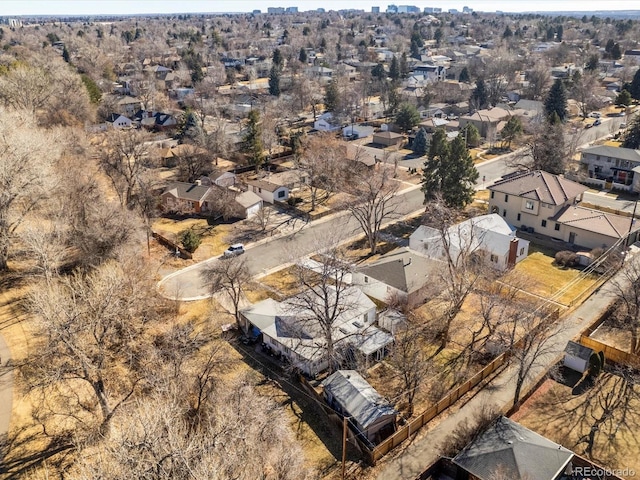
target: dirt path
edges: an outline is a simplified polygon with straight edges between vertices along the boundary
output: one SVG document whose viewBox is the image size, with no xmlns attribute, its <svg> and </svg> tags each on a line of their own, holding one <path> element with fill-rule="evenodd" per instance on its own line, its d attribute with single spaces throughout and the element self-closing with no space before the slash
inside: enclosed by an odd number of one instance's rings
<svg viewBox="0 0 640 480">
<path fill-rule="evenodd" d="M 11 366 L 11 353 L 2 335 L 0 333 L 0 438 L 6 436 L 8 432 L 11 417 L 13 397 L 13 369 Z"/>
</svg>

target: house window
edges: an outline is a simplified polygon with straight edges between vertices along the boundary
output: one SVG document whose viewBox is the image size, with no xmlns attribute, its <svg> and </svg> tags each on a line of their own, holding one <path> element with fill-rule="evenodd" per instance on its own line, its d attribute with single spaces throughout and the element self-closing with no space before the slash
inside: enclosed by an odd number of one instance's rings
<svg viewBox="0 0 640 480">
<path fill-rule="evenodd" d="M 258 188 L 258 193 L 262 193 L 262 189 L 260 188 Z"/>
<path fill-rule="evenodd" d="M 560 229 L 560 224 L 558 223 L 556 223 L 554 229 L 556 230 L 554 231 L 559 231 Z"/>
<path fill-rule="evenodd" d="M 285 196 L 285 192 L 286 191 L 282 190 L 278 192 L 278 198 L 283 198 Z"/>
<path fill-rule="evenodd" d="M 524 248 L 521 248 L 519 254 L 519 256 L 522 256 L 524 253 Z"/>
<path fill-rule="evenodd" d="M 498 258 L 497 255 L 491 254 L 490 258 L 491 262 L 496 263 L 498 262 Z"/>
<path fill-rule="evenodd" d="M 508 196 L 506 193 L 505 196 L 504 201 L 507 202 L 508 202 Z"/>
<path fill-rule="evenodd" d="M 612 161 L 611 157 L 607 157 L 607 163 L 611 163 L 611 159 Z"/>
<path fill-rule="evenodd" d="M 507 213 L 507 211 L 505 208 L 503 211 L 503 217 L 506 217 Z"/>
<path fill-rule="evenodd" d="M 533 210 L 534 208 L 534 202 L 529 200 L 527 200 L 525 204 L 525 209 L 529 210 Z"/>
<path fill-rule="evenodd" d="M 517 215 L 517 221 L 520 221 L 521 219 L 521 215 L 519 212 Z"/>
<path fill-rule="evenodd" d="M 495 193 L 496 192 L 492 191 L 491 192 L 490 198 L 493 199 L 495 195 Z"/>
<path fill-rule="evenodd" d="M 548 226 L 547 225 L 547 221 L 546 220 L 542 220 L 541 222 L 541 226 L 544 227 Z"/>
<path fill-rule="evenodd" d="M 364 278 L 364 283 L 368 283 L 369 281 L 368 277 L 366 275 Z"/>
<path fill-rule="evenodd" d="M 596 160 L 600 160 L 600 156 L 598 155 L 596 155 Z"/>
</svg>

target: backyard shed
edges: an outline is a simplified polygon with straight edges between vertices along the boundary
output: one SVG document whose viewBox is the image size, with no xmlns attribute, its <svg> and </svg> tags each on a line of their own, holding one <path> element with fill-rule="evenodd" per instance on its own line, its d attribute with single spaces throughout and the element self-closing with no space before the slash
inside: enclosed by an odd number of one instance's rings
<svg viewBox="0 0 640 480">
<path fill-rule="evenodd" d="M 575 342 L 569 341 L 565 349 L 564 366 L 580 373 L 584 373 L 588 368 L 589 364 L 589 360 L 593 352 L 592 349 Z"/>
</svg>

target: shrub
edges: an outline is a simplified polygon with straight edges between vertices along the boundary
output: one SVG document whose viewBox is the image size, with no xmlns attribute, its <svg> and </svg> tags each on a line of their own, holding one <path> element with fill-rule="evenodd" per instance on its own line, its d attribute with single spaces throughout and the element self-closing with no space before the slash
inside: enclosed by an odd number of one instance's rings
<svg viewBox="0 0 640 480">
<path fill-rule="evenodd" d="M 190 229 L 181 232 L 180 236 L 180 240 L 183 246 L 188 252 L 193 253 L 199 246 L 201 242 L 201 236 L 192 230 Z"/>
<path fill-rule="evenodd" d="M 575 252 L 569 251 L 561 251 L 556 253 L 555 258 L 555 264 L 559 266 L 564 268 L 573 267 L 578 264 L 578 256 Z"/>
</svg>

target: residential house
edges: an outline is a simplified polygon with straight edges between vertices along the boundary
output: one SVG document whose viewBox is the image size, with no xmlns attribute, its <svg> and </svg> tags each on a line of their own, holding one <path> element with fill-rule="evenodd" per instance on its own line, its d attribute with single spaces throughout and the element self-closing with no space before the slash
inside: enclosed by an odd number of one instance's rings
<svg viewBox="0 0 640 480">
<path fill-rule="evenodd" d="M 445 260 L 448 252 L 453 258 L 457 258 L 461 255 L 480 255 L 488 265 L 501 271 L 511 267 L 528 256 L 529 241 L 517 237 L 513 228 L 499 215 L 494 213 L 475 217 L 448 228 L 444 240 L 440 231 L 424 225 L 417 228 L 410 236 L 409 245 L 411 249 L 433 259 Z"/>
<path fill-rule="evenodd" d="M 156 131 L 167 130 L 177 127 L 177 120 L 173 115 L 164 113 L 144 110 L 140 110 L 135 113 L 134 122 L 147 129 Z"/>
<path fill-rule="evenodd" d="M 108 116 L 105 122 L 109 128 L 110 127 L 119 129 L 130 128 L 132 125 L 132 121 L 127 117 L 123 115 L 117 113 L 113 113 Z"/>
<path fill-rule="evenodd" d="M 440 267 L 441 263 L 434 260 L 417 251 L 405 247 L 396 249 L 382 256 L 374 262 L 360 267 L 352 274 L 352 284 L 360 289 L 370 297 L 385 303 L 394 303 L 398 302 L 405 303 L 409 308 L 413 308 L 425 302 L 429 294 L 433 292 L 431 274 Z"/>
<path fill-rule="evenodd" d="M 331 132 L 336 131 L 342 128 L 342 126 L 337 120 L 331 112 L 326 112 L 318 117 L 314 123 L 314 129 L 319 131 L 326 132 Z"/>
<path fill-rule="evenodd" d="M 323 395 L 329 406 L 348 419 L 348 423 L 360 438 L 366 439 L 370 444 L 376 444 L 392 434 L 395 430 L 395 421 L 398 414 L 394 407 L 371 386 L 356 370 L 338 370 L 328 377 L 322 383 Z"/>
<path fill-rule="evenodd" d="M 307 69 L 307 75 L 313 78 L 319 79 L 322 82 L 328 83 L 332 79 L 333 75 L 333 70 L 330 68 L 322 66 L 314 66 Z"/>
<path fill-rule="evenodd" d="M 640 191 L 640 175 L 635 175 L 635 169 L 640 166 L 640 150 L 602 145 L 585 148 L 582 152 L 580 161 L 582 168 L 587 172 L 589 179 L 594 179 L 606 182 L 613 182 L 618 188 L 623 187 L 629 187 L 636 191 Z M 604 182 L 598 182 L 600 186 L 604 186 Z M 585 183 L 591 183 L 588 179 Z"/>
<path fill-rule="evenodd" d="M 490 195 L 488 208 L 490 213 L 496 213 L 502 216 L 508 224 L 541 233 L 551 237 L 560 237 L 560 224 L 552 220 L 558 213 L 566 207 L 578 203 L 587 187 L 559 176 L 538 170 L 529 172 L 519 172 L 505 177 L 489 187 Z"/>
<path fill-rule="evenodd" d="M 461 116 L 459 120 L 460 129 L 464 129 L 469 124 L 473 124 L 478 130 L 481 136 L 492 142 L 496 140 L 499 133 L 512 115 L 512 112 L 501 108 L 495 107 L 490 109 L 479 110 L 472 114 Z"/>
<path fill-rule="evenodd" d="M 132 117 L 139 109 L 143 108 L 143 104 L 139 99 L 129 96 L 124 96 L 118 100 L 117 104 L 120 112 L 124 115 Z"/>
<path fill-rule="evenodd" d="M 210 187 L 201 185 L 200 182 L 195 183 L 179 182 L 172 182 L 161 195 L 162 203 L 166 210 L 181 213 L 201 213 L 206 210 L 205 203 L 207 194 L 209 193 Z"/>
<path fill-rule="evenodd" d="M 381 131 L 373 134 L 373 143 L 382 145 L 387 146 L 397 145 L 401 144 L 404 139 L 404 136 L 398 133 L 393 132 L 389 131 Z"/>
<path fill-rule="evenodd" d="M 431 82 L 442 81 L 446 79 L 446 73 L 447 69 L 444 65 L 426 64 L 420 64 L 422 65 L 417 65 L 413 68 L 412 75 L 413 77 Z"/>
<path fill-rule="evenodd" d="M 247 183 L 249 190 L 258 195 L 265 202 L 272 204 L 276 201 L 286 202 L 289 197 L 289 193 L 290 191 L 288 187 L 282 185 L 278 185 L 269 181 L 262 179 L 250 180 Z"/>
<path fill-rule="evenodd" d="M 474 438 L 451 462 L 460 469 L 458 479 L 473 480 L 491 480 L 500 475 L 511 480 L 555 480 L 568 479 L 572 468 L 571 462 L 574 456 L 573 452 L 505 417 L 501 416 L 491 424 L 479 435 Z"/>
<path fill-rule="evenodd" d="M 284 302 L 279 302 L 272 299 L 263 300 L 240 312 L 240 318 L 244 330 L 259 338 L 263 342 L 286 359 L 294 366 L 309 376 L 314 376 L 328 368 L 328 362 L 326 356 L 326 334 L 311 310 L 299 306 L 305 301 L 297 301 L 295 297 Z M 332 331 L 331 336 L 335 349 L 341 350 L 346 354 L 358 355 L 366 362 L 380 360 L 385 357 L 394 337 L 373 325 L 376 315 L 375 304 L 359 289 L 352 287 L 341 292 L 341 310 L 331 327 Z"/>
<path fill-rule="evenodd" d="M 280 172 L 272 173 L 268 173 L 263 179 L 273 184 L 286 187 L 291 191 L 298 188 L 301 188 L 309 183 L 309 176 L 308 172 L 302 169 L 289 169 Z"/>
</svg>

